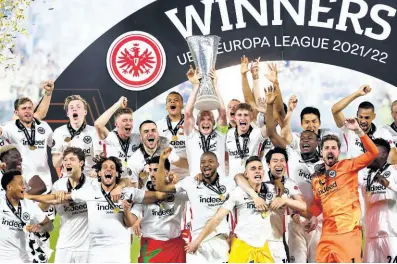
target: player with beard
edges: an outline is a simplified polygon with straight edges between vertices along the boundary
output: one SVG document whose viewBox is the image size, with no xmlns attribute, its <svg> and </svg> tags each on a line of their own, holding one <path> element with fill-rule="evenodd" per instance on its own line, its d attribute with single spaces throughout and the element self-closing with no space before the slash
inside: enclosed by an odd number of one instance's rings
<svg viewBox="0 0 397 264">
<path fill-rule="evenodd" d="M 288 156 L 288 175 L 297 185 L 302 192 L 305 202 L 310 205 L 313 199 L 311 175 L 315 172 L 315 167 L 323 163 L 320 159 L 317 151 L 318 147 L 318 141 L 317 134 L 312 130 L 306 130 L 301 132 L 299 142 L 299 151 L 291 147 L 286 139 L 277 134 L 276 127 L 273 117 L 273 106 L 276 95 L 269 91 L 267 94 L 267 107 L 266 120 L 270 120 L 266 123 L 268 136 L 274 146 L 287 150 Z M 292 220 L 289 224 L 288 240 L 290 257 L 291 262 L 304 263 L 314 263 L 316 258 L 316 249 L 321 235 L 322 221 L 322 217 L 312 217 L 306 214 L 301 217 L 299 212 L 292 213 Z M 315 230 L 307 232 L 308 229 L 312 229 L 312 225 L 317 226 Z"/>
<path fill-rule="evenodd" d="M 220 108 L 218 109 L 218 118 L 216 122 L 212 111 L 201 111 L 197 114 L 196 123 L 193 116 L 194 107 L 199 89 L 200 81 L 202 75 L 197 68 L 195 71 L 191 65 L 186 77 L 193 84 L 193 90 L 189 97 L 186 107 L 185 113 L 184 132 L 186 136 L 186 150 L 189 167 L 189 173 L 194 176 L 200 173 L 200 165 L 199 157 L 204 153 L 209 151 L 215 153 L 220 163 L 219 169 L 218 170 L 221 175 L 225 175 L 225 142 L 227 131 L 227 125 L 226 110 L 218 88 L 216 72 L 214 68 L 210 73 L 210 77 L 212 78 L 216 94 L 220 103 Z M 195 128 L 194 124 L 196 124 L 198 129 Z"/>
<path fill-rule="evenodd" d="M 87 106 L 87 102 L 79 95 L 72 95 L 65 98 L 64 109 L 69 119 L 68 123 L 56 129 L 55 129 L 53 138 L 55 142 L 54 146 L 52 148 L 52 160 L 55 168 L 61 168 L 63 158 L 62 154 L 65 149 L 69 147 L 77 147 L 83 149 L 86 159 L 85 164 L 86 164 L 84 173 L 87 175 L 92 171 L 93 161 L 93 157 L 101 153 L 101 147 L 94 127 L 86 124 Z"/>
<path fill-rule="evenodd" d="M 185 205 L 188 200 L 188 196 L 184 193 L 170 194 L 165 200 L 150 204 L 136 204 L 133 206 L 132 213 L 142 220 L 134 224 L 135 235 L 142 237 L 140 241 L 141 247 L 140 256 L 138 260 L 139 263 L 186 263 L 185 242 L 182 238 L 181 227 L 185 209 Z M 156 191 L 157 187 L 156 174 L 159 167 L 159 157 L 154 157 L 149 161 L 150 179 L 146 185 L 146 189 L 150 191 Z M 164 162 L 166 178 L 170 176 L 170 164 L 167 158 Z"/>
<path fill-rule="evenodd" d="M 332 107 L 332 111 L 334 119 L 336 124 L 341 130 L 344 141 L 347 154 L 347 158 L 353 158 L 358 156 L 365 152 L 365 148 L 363 144 L 360 140 L 356 133 L 353 132 L 345 127 L 344 126 L 344 116 L 342 112 L 344 109 L 356 99 L 362 96 L 364 96 L 371 92 L 371 88 L 367 85 L 362 85 L 359 90 L 344 98 L 338 102 Z M 387 140 L 391 145 L 392 150 L 390 154 L 390 158 L 396 158 L 392 156 L 397 155 L 397 154 L 393 141 L 392 136 L 389 131 L 385 130 L 378 130 L 373 121 L 376 117 L 374 105 L 367 101 L 361 103 L 358 107 L 357 116 L 358 123 L 361 129 L 372 139 L 379 138 L 383 138 Z"/>
<path fill-rule="evenodd" d="M 386 125 L 380 128 L 379 130 L 381 135 L 386 133 L 389 132 L 392 136 L 394 146 L 397 147 L 397 100 L 391 103 L 391 115 L 393 119 L 393 121 L 390 125 Z M 393 164 L 397 164 L 397 155 L 396 155 L 393 153 L 390 157 L 389 163 Z M 396 151 L 396 148 L 392 148 L 391 151 L 391 152 Z M 387 132 L 384 131 L 386 130 Z"/>
<path fill-rule="evenodd" d="M 183 129 L 184 119 L 184 114 L 182 114 L 183 104 L 183 97 L 178 92 L 174 92 L 174 91 L 169 93 L 166 99 L 166 108 L 168 115 L 164 118 L 157 122 L 157 126 L 159 131 L 159 135 L 166 138 L 171 142 L 171 146 L 175 149 L 177 155 L 181 157 L 186 159 L 186 152 L 185 137 Z M 172 165 L 171 170 L 176 173 L 182 178 L 189 175 L 188 169 L 183 169 Z"/>
<path fill-rule="evenodd" d="M 344 126 L 348 129 L 355 132 L 364 145 L 366 152 L 355 158 L 339 161 L 340 149 L 341 144 L 339 138 L 334 135 L 328 135 L 324 137 L 321 143 L 322 157 L 324 161 L 324 166 L 317 168 L 312 180 L 313 193 L 314 197 L 313 202 L 309 210 L 313 215 L 317 216 L 323 213 L 323 223 L 322 234 L 316 252 L 316 262 L 326 263 L 335 262 L 361 262 L 361 244 L 362 238 L 360 221 L 361 213 L 358 190 L 358 171 L 368 166 L 378 155 L 378 151 L 375 145 L 369 137 L 363 132 L 356 119 L 349 118 L 344 121 Z"/>
<path fill-rule="evenodd" d="M 2 187 L 6 191 L 0 194 L 0 216 L 1 220 L 0 229 L 0 261 L 4 263 L 25 262 L 31 262 L 26 248 L 27 242 L 27 237 L 26 233 L 49 232 L 53 231 L 53 226 L 51 222 L 40 209 L 39 206 L 31 201 L 24 199 L 24 193 L 26 189 L 24 182 L 24 179 L 21 172 L 17 170 L 11 170 L 6 172 L 5 172 L 1 180 Z"/>
<path fill-rule="evenodd" d="M 96 120 L 94 124 L 100 139 L 105 144 L 106 152 L 106 156 L 112 156 L 117 157 L 122 161 L 123 167 L 123 171 L 122 176 L 123 178 L 132 176 L 132 172 L 127 165 L 128 158 L 130 158 L 135 151 L 139 149 L 140 141 L 140 136 L 136 133 L 132 133 L 133 129 L 133 110 L 127 107 L 128 101 L 126 97 L 120 97 L 120 99 L 111 107 L 107 110 Z M 116 129 L 110 132 L 106 127 L 107 124 L 113 115 Z"/>
<path fill-rule="evenodd" d="M 113 201 L 110 194 L 117 186 L 120 180 L 122 169 L 121 161 L 115 157 L 106 157 L 102 156 L 97 158 L 94 167 L 100 178 L 100 182 L 94 181 L 93 184 L 85 185 L 80 189 L 72 190 L 71 193 L 61 191 L 48 195 L 37 196 L 30 198 L 44 203 L 55 204 L 61 204 L 73 202 L 78 203 L 86 202 L 88 214 L 89 250 L 88 262 L 130 262 L 130 233 L 128 228 L 132 226 L 137 219 L 131 212 L 132 203 L 152 203 L 159 200 L 165 199 L 168 195 L 158 192 L 150 192 L 128 187 L 121 190 L 120 201 Z"/>
<path fill-rule="evenodd" d="M 212 152 L 206 152 L 201 155 L 200 162 L 201 173 L 200 178 L 204 179 L 198 184 L 194 177 L 187 177 L 176 184 L 171 183 L 167 185 L 165 177 L 166 173 L 164 166 L 165 160 L 170 156 L 171 148 L 166 148 L 160 155 L 159 169 L 156 175 L 156 189 L 168 193 L 187 193 L 191 204 L 192 219 L 191 232 L 194 241 L 203 229 L 206 223 L 216 212 L 222 205 L 228 195 L 235 187 L 235 181 L 230 177 L 226 177 L 216 170 L 219 166 L 216 154 Z M 201 244 L 200 248 L 194 253 L 186 255 L 186 263 L 211 262 L 227 262 L 228 258 L 229 246 L 227 239 L 230 230 L 225 218 L 223 219 L 216 229 L 208 235 L 206 239 Z"/>
<path fill-rule="evenodd" d="M 227 197 L 224 203 L 212 218 L 208 221 L 198 237 L 193 241 L 187 245 L 187 252 L 196 252 L 202 242 L 221 222 L 226 216 L 234 210 L 236 225 L 234 231 L 234 236 L 232 239 L 230 254 L 228 263 L 274 263 L 268 246 L 267 241 L 270 235 L 272 229 L 269 217 L 255 208 L 252 198 L 240 187 L 236 187 Z M 244 175 L 252 189 L 263 199 L 266 199 L 266 187 L 263 183 L 264 173 L 263 166 L 260 160 L 257 156 L 252 156 L 246 162 L 246 168 Z"/>
<path fill-rule="evenodd" d="M 397 217 L 397 205 L 396 201 L 397 187 L 397 169 L 387 162 L 390 150 L 390 145 L 386 140 L 378 138 L 373 141 L 378 149 L 379 153 L 375 160 L 366 169 L 359 171 L 359 185 L 362 189 L 364 196 L 367 211 L 365 217 L 365 248 L 363 261 L 366 263 L 389 263 L 396 262 L 397 257 L 397 228 L 394 221 Z"/>
<path fill-rule="evenodd" d="M 147 180 L 148 182 L 149 168 L 149 160 L 155 156 L 159 156 L 162 149 L 168 146 L 168 141 L 165 137 L 160 137 L 158 131 L 156 123 L 151 120 L 146 120 L 140 124 L 139 130 L 140 132 L 141 143 L 138 150 L 132 154 L 132 156 L 128 159 L 127 163 L 132 172 L 130 178 L 133 185 L 141 188 L 146 185 Z M 187 168 L 188 166 L 187 160 L 178 156 L 174 148 L 172 148 L 171 154 L 169 159 L 171 164 L 178 167 L 183 168 Z"/>
</svg>

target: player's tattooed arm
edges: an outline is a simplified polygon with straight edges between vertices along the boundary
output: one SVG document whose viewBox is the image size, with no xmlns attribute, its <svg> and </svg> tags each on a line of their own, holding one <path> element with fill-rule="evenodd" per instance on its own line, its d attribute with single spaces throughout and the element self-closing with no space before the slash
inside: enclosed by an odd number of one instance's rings
<svg viewBox="0 0 397 264">
<path fill-rule="evenodd" d="M 193 87 L 192 91 L 189 96 L 185 109 L 184 116 L 184 122 L 183 126 L 184 132 L 187 136 L 191 133 L 194 128 L 194 118 L 193 116 L 194 106 L 199 89 L 200 79 L 202 78 L 202 74 L 200 73 L 198 68 L 194 70 L 191 64 L 189 70 L 186 75 L 189 81 L 192 83 Z"/>
<path fill-rule="evenodd" d="M 339 128 L 343 127 L 345 118 L 343 113 L 342 111 L 357 98 L 363 96 L 367 94 L 371 91 L 371 88 L 367 85 L 362 85 L 359 90 L 345 97 L 339 101 L 335 104 L 333 106 L 331 109 L 336 124 Z"/>
<path fill-rule="evenodd" d="M 208 235 L 212 233 L 215 229 L 230 212 L 227 208 L 220 207 L 217 212 L 207 223 L 196 239 L 190 243 L 185 246 L 185 249 L 187 253 L 192 253 L 196 252 L 200 244 Z"/>
<path fill-rule="evenodd" d="M 246 177 L 245 178 L 243 173 L 238 173 L 240 174 L 235 175 L 234 179 L 237 185 L 253 199 L 255 206 L 257 210 L 262 212 L 268 210 L 265 200 L 260 197 L 250 185 L 248 182 L 247 178 Z"/>
<path fill-rule="evenodd" d="M 94 125 L 95 127 L 100 140 L 104 140 L 108 135 L 109 131 L 106 127 L 106 125 L 109 121 L 115 112 L 120 108 L 126 108 L 127 106 L 128 101 L 126 97 L 122 96 L 113 106 L 108 109 L 95 121 Z"/>
</svg>

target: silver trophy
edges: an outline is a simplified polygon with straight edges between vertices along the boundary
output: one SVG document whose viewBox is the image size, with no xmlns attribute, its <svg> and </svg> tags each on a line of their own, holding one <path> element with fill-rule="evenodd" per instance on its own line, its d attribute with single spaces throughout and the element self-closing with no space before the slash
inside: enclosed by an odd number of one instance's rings
<svg viewBox="0 0 397 264">
<path fill-rule="evenodd" d="M 209 75 L 210 70 L 215 67 L 217 55 L 218 45 L 220 37 L 212 35 L 207 35 L 205 36 L 191 36 L 186 39 L 195 64 L 196 68 L 198 67 L 203 76 L 203 77 L 200 81 L 200 88 L 196 99 L 195 106 L 196 109 L 203 110 L 205 111 L 218 109 L 220 107 L 220 103 L 215 91 L 215 87 L 213 86 L 213 82 Z"/>
</svg>

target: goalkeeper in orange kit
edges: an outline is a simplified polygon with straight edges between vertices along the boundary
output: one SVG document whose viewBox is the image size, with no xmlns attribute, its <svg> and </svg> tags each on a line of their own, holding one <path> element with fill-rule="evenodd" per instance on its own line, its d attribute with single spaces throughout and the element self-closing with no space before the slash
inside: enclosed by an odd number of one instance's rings
<svg viewBox="0 0 397 264">
<path fill-rule="evenodd" d="M 358 171 L 368 166 L 376 157 L 378 153 L 378 149 L 372 141 L 362 130 L 355 119 L 345 119 L 345 127 L 357 133 L 366 149 L 365 153 L 355 158 L 338 161 L 341 143 L 338 137 L 334 135 L 327 135 L 323 137 L 321 144 L 322 157 L 324 161 L 324 166 L 317 169 L 313 176 L 312 183 L 314 198 L 313 204 L 309 208 L 310 213 L 317 216 L 323 213 L 323 225 L 321 238 L 316 251 L 316 262 L 328 263 L 332 262 L 334 263 L 361 262 L 361 250 L 362 238 L 360 222 L 361 213 L 358 190 Z"/>
</svg>

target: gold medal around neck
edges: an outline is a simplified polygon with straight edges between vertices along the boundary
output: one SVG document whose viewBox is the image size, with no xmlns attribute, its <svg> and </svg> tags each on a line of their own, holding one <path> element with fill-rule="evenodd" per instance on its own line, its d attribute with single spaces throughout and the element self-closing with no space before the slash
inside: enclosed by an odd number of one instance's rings
<svg viewBox="0 0 397 264">
<path fill-rule="evenodd" d="M 242 158 L 241 163 L 241 165 L 244 165 L 244 160 Z"/>
<path fill-rule="evenodd" d="M 222 194 L 219 195 L 219 196 L 222 201 L 226 200 L 225 199 L 224 195 Z"/>
<path fill-rule="evenodd" d="M 178 140 L 178 136 L 176 135 L 175 134 L 172 138 L 172 141 L 177 141 Z"/>
<path fill-rule="evenodd" d="M 71 140 L 71 138 L 69 137 L 67 137 L 63 140 L 66 142 L 70 142 Z"/>
<path fill-rule="evenodd" d="M 146 173 L 143 171 L 139 173 L 139 176 L 141 179 L 145 179 L 146 177 Z"/>
<path fill-rule="evenodd" d="M 123 162 L 123 167 L 127 167 L 127 161 L 125 159 Z"/>
<path fill-rule="evenodd" d="M 31 150 L 35 150 L 38 148 L 36 146 L 32 145 L 30 145 L 29 148 Z"/>
<path fill-rule="evenodd" d="M 160 202 L 159 206 L 162 211 L 164 209 L 164 205 L 161 203 Z"/>
<path fill-rule="evenodd" d="M 120 209 L 117 207 L 116 206 L 113 210 L 114 213 L 116 214 L 120 212 Z"/>
<path fill-rule="evenodd" d="M 262 212 L 261 215 L 263 219 L 266 219 L 268 216 L 268 212 Z"/>
</svg>

